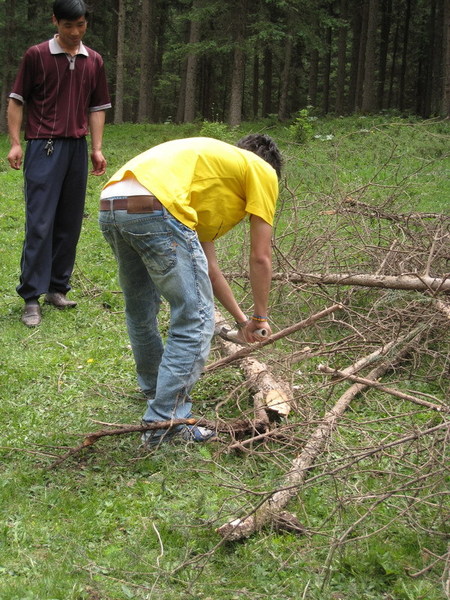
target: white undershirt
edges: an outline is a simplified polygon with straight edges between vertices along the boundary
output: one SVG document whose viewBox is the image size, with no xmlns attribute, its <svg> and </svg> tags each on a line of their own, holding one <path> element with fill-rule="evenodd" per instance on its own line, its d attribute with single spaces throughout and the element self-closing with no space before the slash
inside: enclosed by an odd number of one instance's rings
<svg viewBox="0 0 450 600">
<path fill-rule="evenodd" d="M 134 178 L 127 178 L 121 181 L 117 182 L 110 185 L 106 188 L 102 190 L 100 198 L 103 199 L 114 197 L 124 197 L 131 196 L 148 195 L 152 193 L 149 190 L 143 186 Z"/>
</svg>

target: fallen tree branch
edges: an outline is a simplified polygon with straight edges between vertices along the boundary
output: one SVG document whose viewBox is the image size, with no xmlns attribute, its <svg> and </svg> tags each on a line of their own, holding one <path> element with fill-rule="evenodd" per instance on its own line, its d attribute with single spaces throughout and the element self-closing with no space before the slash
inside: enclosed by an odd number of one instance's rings
<svg viewBox="0 0 450 600">
<path fill-rule="evenodd" d="M 107 436 L 121 435 L 158 429 L 169 429 L 176 426 L 185 424 L 190 425 L 195 425 L 198 421 L 198 419 L 176 419 L 169 421 L 135 425 L 121 425 L 114 429 L 100 430 L 100 431 L 84 434 L 84 438 L 82 443 L 79 446 L 72 448 L 49 466 L 49 469 L 53 469 L 61 464 L 70 457 L 95 443 L 100 439 Z"/>
<path fill-rule="evenodd" d="M 361 377 L 352 375 L 339 370 L 330 368 L 325 365 L 319 365 L 318 368 L 320 372 L 336 377 L 340 381 L 347 379 L 353 382 L 363 384 L 366 386 L 378 389 L 378 390 L 398 398 L 409 401 L 427 408 L 441 412 L 450 413 L 450 406 L 436 404 L 423 400 L 411 395 L 383 385 L 376 381 Z"/>
<path fill-rule="evenodd" d="M 424 548 L 423 550 L 424 554 L 428 554 L 434 557 L 436 559 L 419 571 L 413 573 L 407 570 L 408 575 L 412 578 L 416 578 L 420 577 L 424 574 L 433 569 L 436 564 L 440 562 L 444 562 L 445 563 L 448 559 L 448 552 L 442 555 L 438 556 Z"/>
<path fill-rule="evenodd" d="M 216 531 L 228 540 L 237 540 L 249 536 L 261 528 L 268 522 L 274 519 L 276 514 L 298 493 L 298 489 L 305 479 L 307 473 L 317 457 L 326 446 L 335 427 L 337 420 L 341 417 L 352 401 L 367 386 L 360 383 L 355 383 L 341 396 L 332 409 L 325 414 L 323 420 L 310 437 L 300 455 L 294 459 L 290 470 L 285 476 L 282 488 L 272 494 L 267 498 L 249 515 L 242 519 L 238 518 L 222 525 Z M 387 363 L 383 363 L 372 370 L 369 374 L 367 380 L 376 380 L 389 370 L 394 362 L 398 361 L 411 351 L 411 345 L 407 343 L 398 353 L 394 360 Z"/>
<path fill-rule="evenodd" d="M 380 360 L 397 345 L 400 343 L 400 340 L 392 340 L 392 341 L 374 351 L 370 354 L 360 359 L 353 364 L 346 368 L 341 371 L 346 376 L 352 375 L 360 370 L 365 367 L 371 364 Z"/>
<path fill-rule="evenodd" d="M 411 274 L 388 275 L 376 274 L 361 274 L 339 273 L 323 274 L 325 273 L 296 273 L 272 273 L 272 280 L 287 282 L 298 284 L 327 285 L 345 285 L 363 287 L 423 292 L 428 291 L 435 293 L 443 292 L 447 294 L 450 293 L 450 274 L 446 274 L 441 277 L 433 277 L 417 273 Z M 236 273 L 227 272 L 226 275 L 231 278 L 248 278 L 248 274 Z"/>
<path fill-rule="evenodd" d="M 207 419 L 203 418 L 174 419 L 169 421 L 163 421 L 130 425 L 111 424 L 112 429 L 103 429 L 98 431 L 85 434 L 81 434 L 84 438 L 81 444 L 69 450 L 50 465 L 48 468 L 53 469 L 72 456 L 93 445 L 100 439 L 104 437 L 130 434 L 161 429 L 168 430 L 181 425 L 192 425 L 199 424 L 220 433 L 228 433 L 232 432 L 236 434 L 245 435 L 249 433 L 254 434 L 255 430 L 264 428 L 265 421 L 261 421 L 245 419 L 234 419 L 227 422 L 218 422 Z"/>
<path fill-rule="evenodd" d="M 205 372 L 210 372 L 216 369 L 242 359 L 254 352 L 262 348 L 299 330 L 307 327 L 319 320 L 335 311 L 343 308 L 342 304 L 338 303 L 331 306 L 310 316 L 306 319 L 275 333 L 265 340 L 247 347 L 241 348 L 231 355 L 223 358 L 206 366 Z"/>
<path fill-rule="evenodd" d="M 361 461 L 386 451 L 397 446 L 405 444 L 409 442 L 417 440 L 425 436 L 430 435 L 442 430 L 449 429 L 450 431 L 450 422 L 445 422 L 425 430 L 420 431 L 420 430 L 406 436 L 399 438 L 392 442 L 384 443 L 378 446 L 374 447 L 352 456 L 351 460 L 342 465 L 339 466 L 332 470 L 328 471 L 324 474 L 313 476 L 308 480 L 308 484 L 320 479 L 326 476 L 331 478 L 344 470 L 349 468 Z"/>
<path fill-rule="evenodd" d="M 338 273 L 333 274 L 307 273 L 299 273 L 291 274 L 280 273 L 272 275 L 272 279 L 285 280 L 295 283 L 322 284 L 359 286 L 375 288 L 404 290 L 415 291 L 429 291 L 450 293 L 450 274 L 447 274 L 442 277 L 432 277 L 427 275 L 413 274 L 386 275 Z"/>
</svg>

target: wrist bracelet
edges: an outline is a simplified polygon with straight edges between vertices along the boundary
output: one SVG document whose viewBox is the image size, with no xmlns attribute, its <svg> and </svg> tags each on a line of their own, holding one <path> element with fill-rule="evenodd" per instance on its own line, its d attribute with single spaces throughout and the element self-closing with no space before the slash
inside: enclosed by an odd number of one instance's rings
<svg viewBox="0 0 450 600">
<path fill-rule="evenodd" d="M 252 318 L 252 320 L 259 322 L 269 321 L 268 320 L 268 319 L 269 318 L 258 315 L 253 315 Z"/>
</svg>

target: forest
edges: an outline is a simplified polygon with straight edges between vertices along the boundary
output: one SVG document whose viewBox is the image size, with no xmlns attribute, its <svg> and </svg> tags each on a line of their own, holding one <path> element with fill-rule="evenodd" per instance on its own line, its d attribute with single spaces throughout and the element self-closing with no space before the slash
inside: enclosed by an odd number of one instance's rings
<svg viewBox="0 0 450 600">
<path fill-rule="evenodd" d="M 403 115 L 413 114 L 425 118 L 450 116 L 450 3 L 446 0 L 227 0 L 90 0 L 89 28 L 84 42 L 101 53 L 105 61 L 113 103 L 107 119 L 114 123 L 189 123 L 197 120 L 218 121 L 237 127 L 241 122 L 264 118 L 279 121 L 291 120 L 303 109 L 311 115 L 336 115 L 388 113 Z M 52 36 L 51 1 L 23 0 L 0 0 L 0 68 L 2 85 L 0 131 L 5 131 L 5 112 L 7 97 L 21 57 L 27 47 Z"/>
</svg>

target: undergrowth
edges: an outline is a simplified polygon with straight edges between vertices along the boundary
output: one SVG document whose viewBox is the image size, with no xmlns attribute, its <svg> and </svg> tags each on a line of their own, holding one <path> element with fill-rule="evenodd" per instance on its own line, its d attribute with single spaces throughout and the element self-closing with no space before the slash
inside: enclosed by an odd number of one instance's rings
<svg viewBox="0 0 450 600">
<path fill-rule="evenodd" d="M 114 260 L 97 227 L 98 194 L 106 179 L 89 178 L 86 213 L 70 295 L 80 303 L 75 310 L 64 312 L 45 306 L 42 326 L 32 331 L 20 323 L 21 304 L 16 294 L 23 230 L 22 174 L 10 170 L 4 157 L 0 160 L 1 198 L 0 294 L 1 306 L 0 394 L 2 401 L 2 431 L 0 477 L 0 600 L 124 600 L 128 599 L 277 600 L 444 600 L 443 578 L 446 547 L 448 505 L 445 478 L 436 465 L 445 465 L 438 441 L 412 445 L 404 452 L 380 453 L 350 465 L 355 452 L 391 441 L 407 428 L 428 427 L 440 423 L 440 416 L 378 393 L 360 396 L 341 422 L 325 459 L 313 470 L 302 491 L 288 506 L 305 528 L 303 536 L 269 526 L 240 543 L 222 541 L 215 529 L 228 520 L 247 514 L 282 483 L 284 474 L 327 408 L 333 405 L 331 388 L 317 370 L 320 357 L 296 363 L 295 352 L 330 347 L 329 362 L 333 365 L 335 344 L 355 327 L 351 311 L 322 328 L 297 333 L 258 356 L 272 365 L 293 385 L 295 409 L 287 421 L 294 427 L 287 438 L 250 447 L 248 452 L 227 451 L 227 441 L 199 446 L 176 442 L 151 453 L 140 448 L 139 435 L 108 437 L 54 469 L 49 469 L 56 456 L 80 443 L 82 434 L 102 428 L 104 423 L 137 423 L 146 407 L 135 381 L 133 360 L 124 324 L 123 304 Z M 246 123 L 235 132 L 236 139 L 251 131 L 264 131 L 274 136 L 284 152 L 286 165 L 276 229 L 275 265 L 283 264 L 280 255 L 297 252 L 299 233 L 291 229 L 294 212 L 312 240 L 309 250 L 313 261 L 315 239 L 326 238 L 327 217 L 310 213 L 310 201 L 319 198 L 330 205 L 365 188 L 364 200 L 375 205 L 389 198 L 389 209 L 449 213 L 450 173 L 448 124 L 376 117 L 314 120 L 315 137 L 297 144 L 282 124 Z M 241 372 L 234 366 L 205 375 L 194 389 L 195 412 L 225 420 L 252 414 L 252 401 Z M 106 126 L 104 147 L 110 175 L 129 158 L 153 145 L 177 137 L 214 133 L 212 125 L 135 125 Z M 278 330 L 323 308 L 327 292 L 300 286 L 287 292 L 285 285 L 274 283 L 271 315 Z M 366 332 L 368 340 L 374 311 L 380 320 L 396 292 L 380 297 L 363 290 L 351 292 L 339 290 L 341 300 L 367 315 Z M 217 245 L 227 272 L 240 271 L 247 256 L 241 245 L 248 235 L 245 225 Z M 406 365 L 424 393 L 440 395 L 449 381 L 428 376 L 434 369 L 431 358 L 423 356 L 422 362 Z M 428 487 L 413 494 L 402 489 L 426 456 L 430 465 Z M 238 276 L 231 282 L 244 307 L 251 310 L 248 283 Z M 354 360 L 354 349 L 341 344 L 338 356 Z M 348 256 L 357 265 L 368 261 L 358 249 Z M 443 340 L 434 340 L 435 355 L 443 355 Z M 1 156 L 7 157 L 7 139 L 0 137 Z M 161 329 L 167 330 L 167 310 L 162 306 Z M 392 495 L 375 507 L 376 500 L 389 491 Z M 391 385 L 408 385 L 400 382 L 393 372 Z M 412 298 L 406 296 L 397 319 Z M 213 347 L 211 361 L 219 357 L 218 347 Z"/>
</svg>

